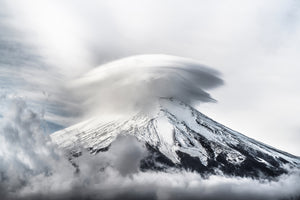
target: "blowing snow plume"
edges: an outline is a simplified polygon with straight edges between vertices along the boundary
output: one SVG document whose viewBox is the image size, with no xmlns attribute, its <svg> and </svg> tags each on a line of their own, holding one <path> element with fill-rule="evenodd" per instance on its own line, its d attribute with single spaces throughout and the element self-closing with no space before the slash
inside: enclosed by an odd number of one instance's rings
<svg viewBox="0 0 300 200">
<path fill-rule="evenodd" d="M 102 65 L 90 71 L 74 82 L 72 86 L 76 96 L 83 101 L 88 110 L 95 112 L 95 107 L 97 112 L 122 112 L 147 110 L 157 102 L 156 100 L 162 97 L 168 98 L 172 97 L 190 104 L 196 101 L 203 102 L 214 102 L 214 100 L 207 91 L 223 84 L 223 80 L 219 78 L 219 73 L 211 68 L 205 66 L 194 60 L 180 57 L 165 55 L 139 55 L 122 59 Z"/>
</svg>

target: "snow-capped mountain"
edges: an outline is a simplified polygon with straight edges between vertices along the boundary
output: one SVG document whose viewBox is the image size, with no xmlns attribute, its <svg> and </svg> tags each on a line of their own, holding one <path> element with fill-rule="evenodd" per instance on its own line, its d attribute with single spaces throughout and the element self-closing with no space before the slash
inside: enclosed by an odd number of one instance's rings
<svg viewBox="0 0 300 200">
<path fill-rule="evenodd" d="M 106 122 L 101 121 L 97 118 L 93 118 L 60 131 L 56 132 L 51 135 L 52 140 L 72 156 L 80 156 L 82 147 L 87 149 L 92 153 L 96 153 L 107 150 L 112 142 L 121 134 L 126 134 L 135 136 L 138 140 L 144 143 L 148 150 L 148 156 L 141 161 L 141 170 L 163 170 L 170 167 L 175 168 L 181 168 L 196 171 L 202 174 L 213 173 L 222 173 L 230 175 L 258 177 L 274 177 L 286 172 L 289 168 L 300 167 L 300 158 L 279 150 L 250 138 L 228 128 L 206 116 L 190 106 L 180 101 L 171 98 L 161 98 L 159 101 L 159 108 L 155 114 L 147 114 L 140 112 L 128 118 L 123 118 Z"/>
</svg>

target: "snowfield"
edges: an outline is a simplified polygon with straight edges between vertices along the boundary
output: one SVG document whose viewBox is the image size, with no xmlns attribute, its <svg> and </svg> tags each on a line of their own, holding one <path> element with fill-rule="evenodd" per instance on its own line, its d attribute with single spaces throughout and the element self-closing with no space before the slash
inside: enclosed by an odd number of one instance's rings
<svg viewBox="0 0 300 200">
<path fill-rule="evenodd" d="M 161 161 L 163 159 L 157 159 L 157 155 L 151 157 L 153 163 L 158 163 L 166 168 L 169 167 L 177 167 L 184 168 L 201 172 L 213 172 L 220 171 L 226 174 L 242 176 L 251 176 L 255 177 L 259 174 L 263 174 L 267 177 L 280 175 L 290 168 L 298 167 L 300 163 L 300 158 L 271 147 L 230 129 L 214 121 L 185 103 L 172 98 L 160 98 L 157 113 L 138 112 L 127 118 L 121 118 L 107 122 L 103 122 L 95 117 L 91 119 L 54 133 L 51 136 L 52 140 L 67 153 L 72 156 L 79 156 L 82 148 L 87 149 L 92 153 L 96 153 L 107 150 L 112 142 L 116 139 L 118 135 L 130 135 L 134 136 L 141 142 L 148 145 L 152 149 L 152 153 L 158 154 L 172 163 Z M 147 166 L 146 169 L 151 169 L 151 166 Z"/>
</svg>

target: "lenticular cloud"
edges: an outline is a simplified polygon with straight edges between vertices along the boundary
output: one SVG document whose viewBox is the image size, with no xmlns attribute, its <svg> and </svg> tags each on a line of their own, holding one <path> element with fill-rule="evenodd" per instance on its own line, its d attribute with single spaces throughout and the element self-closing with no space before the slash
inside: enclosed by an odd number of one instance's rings
<svg viewBox="0 0 300 200">
<path fill-rule="evenodd" d="M 100 112 L 109 111 L 127 111 L 144 109 L 148 109 L 155 102 L 157 98 L 164 97 L 172 97 L 190 104 L 195 101 L 206 102 L 211 102 L 215 101 L 210 95 L 207 90 L 220 86 L 224 83 L 219 77 L 219 73 L 211 68 L 205 66 L 194 60 L 180 57 L 165 55 L 140 55 L 122 59 L 102 65 L 92 70 L 73 82 L 72 87 L 75 96 L 83 101 L 85 106 L 91 110 L 99 109 Z"/>
</svg>

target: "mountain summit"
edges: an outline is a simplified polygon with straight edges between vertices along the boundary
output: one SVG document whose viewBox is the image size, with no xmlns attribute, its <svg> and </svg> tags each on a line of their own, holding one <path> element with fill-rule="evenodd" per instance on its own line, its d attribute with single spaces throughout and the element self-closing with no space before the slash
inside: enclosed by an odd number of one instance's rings
<svg viewBox="0 0 300 200">
<path fill-rule="evenodd" d="M 275 177 L 287 172 L 289 168 L 299 167 L 300 163 L 300 158 L 279 150 L 250 138 L 227 127 L 211 119 L 190 106 L 182 102 L 172 98 L 161 98 L 159 101 L 159 107 L 154 115 L 147 114 L 140 112 L 128 118 L 123 118 L 106 122 L 93 118 L 52 134 L 51 136 L 52 140 L 67 152 L 69 156 L 80 156 L 82 148 L 84 148 L 95 154 L 109 149 L 111 143 L 116 139 L 118 135 L 131 135 L 136 137 L 140 142 L 144 143 L 148 151 L 148 155 L 141 161 L 140 166 L 141 170 L 164 170 L 170 168 L 177 168 L 195 171 L 201 174 L 216 174 L 221 173 L 227 175 L 267 178 Z"/>
</svg>

